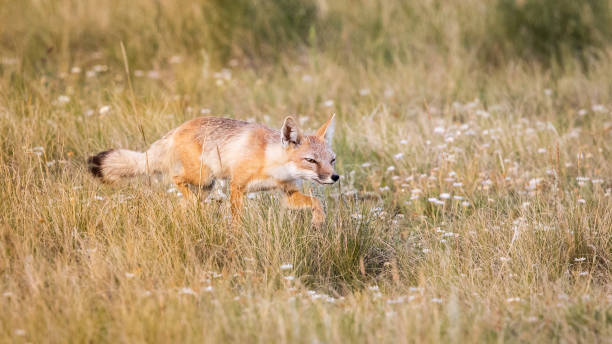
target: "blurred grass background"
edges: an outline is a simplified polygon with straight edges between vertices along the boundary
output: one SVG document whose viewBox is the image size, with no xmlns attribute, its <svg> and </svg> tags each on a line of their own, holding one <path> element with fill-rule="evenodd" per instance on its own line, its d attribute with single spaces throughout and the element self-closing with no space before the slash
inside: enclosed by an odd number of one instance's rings
<svg viewBox="0 0 612 344">
<path fill-rule="evenodd" d="M 612 335 L 612 289 L 610 284 L 612 252 L 612 121 L 611 0 L 375 1 L 220 0 L 198 1 L 93 0 L 23 1 L 0 0 L 0 259 L 0 342 L 525 342 L 606 342 Z M 275 196 L 266 194 L 248 201 L 244 227 L 236 233 L 228 225 L 226 203 L 184 204 L 168 181 L 146 178 L 108 187 L 89 177 L 84 164 L 87 155 L 115 146 L 140 150 L 187 119 L 207 114 L 259 121 L 278 128 L 285 115 L 294 114 L 307 130 L 315 127 L 333 112 L 339 115 L 334 145 L 342 184 L 331 189 L 306 186 L 324 200 L 329 222 L 322 231 L 312 231 L 308 214 L 283 210 Z"/>
<path fill-rule="evenodd" d="M 130 1 L 113 0 L 102 3 L 91 1 L 29 1 L 23 2 L 3 1 L 0 16 L 6 24 L 2 29 L 2 47 L 24 57 L 22 62 L 26 68 L 66 67 L 93 52 L 103 51 L 106 58 L 119 64 L 122 58 L 118 42 L 122 42 L 136 53 L 128 56 L 135 68 L 144 68 L 177 54 L 199 57 L 203 50 L 217 66 L 226 65 L 231 58 L 244 59 L 255 66 L 274 63 L 283 58 L 298 58 L 306 54 L 324 54 L 349 63 L 391 66 L 395 64 L 410 63 L 433 55 L 467 58 L 476 54 L 477 63 L 485 68 L 519 59 L 535 59 L 546 65 L 553 63 L 563 65 L 564 60 L 577 57 L 585 61 L 606 56 L 601 52 L 610 42 L 612 35 L 612 10 L 608 0 L 587 0 L 578 2 L 569 0 L 512 0 L 448 2 L 434 1 L 356 1 L 294 0 L 264 1 L 245 0 L 229 1 Z"/>
</svg>

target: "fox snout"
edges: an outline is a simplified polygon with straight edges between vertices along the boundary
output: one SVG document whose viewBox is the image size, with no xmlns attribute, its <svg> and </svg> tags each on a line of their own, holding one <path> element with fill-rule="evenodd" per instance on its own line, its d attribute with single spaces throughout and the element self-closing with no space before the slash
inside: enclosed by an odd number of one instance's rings
<svg viewBox="0 0 612 344">
<path fill-rule="evenodd" d="M 338 174 L 333 173 L 330 175 L 319 175 L 318 181 L 323 184 L 333 184 L 338 181 L 340 177 Z"/>
</svg>

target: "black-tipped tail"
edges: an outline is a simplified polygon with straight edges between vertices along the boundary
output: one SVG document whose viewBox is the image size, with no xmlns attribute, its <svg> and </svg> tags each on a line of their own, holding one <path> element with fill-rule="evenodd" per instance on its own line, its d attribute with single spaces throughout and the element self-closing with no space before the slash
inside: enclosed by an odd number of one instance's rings
<svg viewBox="0 0 612 344">
<path fill-rule="evenodd" d="M 88 169 L 93 176 L 98 178 L 103 179 L 103 171 L 102 169 L 105 158 L 114 150 L 112 149 L 98 153 L 97 155 L 89 157 L 87 161 L 88 165 Z"/>
</svg>

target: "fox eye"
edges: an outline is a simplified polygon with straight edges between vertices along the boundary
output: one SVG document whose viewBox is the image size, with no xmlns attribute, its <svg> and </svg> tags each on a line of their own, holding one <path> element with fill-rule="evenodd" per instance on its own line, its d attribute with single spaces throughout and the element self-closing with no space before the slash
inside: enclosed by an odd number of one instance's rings
<svg viewBox="0 0 612 344">
<path fill-rule="evenodd" d="M 317 161 L 313 159 L 309 158 L 305 158 L 303 159 L 310 163 L 315 164 L 317 163 Z"/>
<path fill-rule="evenodd" d="M 333 158 L 330 163 L 331 164 L 333 164 L 337 161 L 335 160 L 337 159 Z"/>
</svg>

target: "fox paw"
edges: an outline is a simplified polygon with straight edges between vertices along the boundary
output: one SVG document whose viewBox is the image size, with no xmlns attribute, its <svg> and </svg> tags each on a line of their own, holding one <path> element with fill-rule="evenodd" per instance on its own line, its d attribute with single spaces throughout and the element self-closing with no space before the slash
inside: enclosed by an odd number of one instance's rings
<svg viewBox="0 0 612 344">
<path fill-rule="evenodd" d="M 313 215 L 312 223 L 313 227 L 317 228 L 321 228 L 322 226 L 325 222 L 325 214 L 321 212 L 322 213 L 315 212 Z"/>
</svg>

